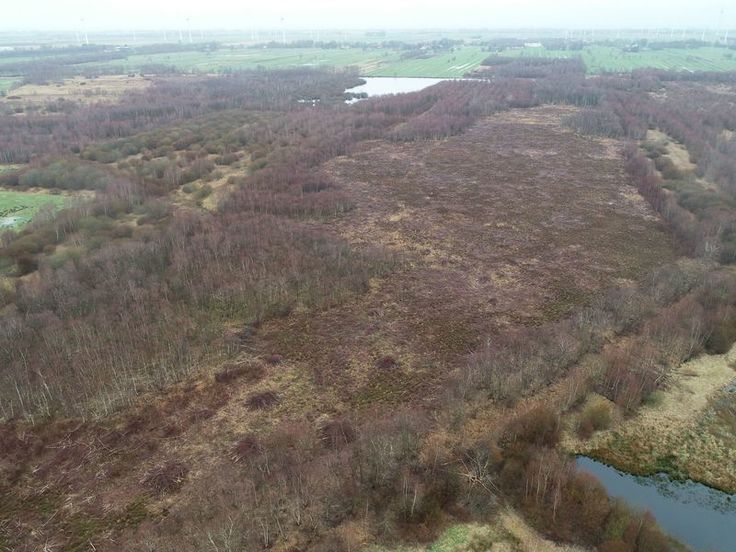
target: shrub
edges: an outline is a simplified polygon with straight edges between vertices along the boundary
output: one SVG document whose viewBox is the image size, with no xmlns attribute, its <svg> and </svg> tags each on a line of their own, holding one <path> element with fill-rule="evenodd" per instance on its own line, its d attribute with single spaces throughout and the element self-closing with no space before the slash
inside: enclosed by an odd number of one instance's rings
<svg viewBox="0 0 736 552">
<path fill-rule="evenodd" d="M 166 463 L 151 470 L 146 473 L 142 481 L 145 486 L 157 493 L 164 493 L 171 492 L 179 488 L 183 482 L 188 470 L 186 466 L 178 462 L 172 461 L 167 461 Z"/>
<path fill-rule="evenodd" d="M 328 421 L 322 425 L 319 429 L 321 440 L 327 448 L 334 449 L 340 448 L 352 442 L 356 439 L 356 433 L 351 423 L 345 419 L 338 419 Z"/>
<path fill-rule="evenodd" d="M 251 410 L 269 409 L 279 403 L 279 395 L 272 391 L 267 391 L 251 395 L 246 401 L 246 406 Z"/>
<path fill-rule="evenodd" d="M 204 184 L 196 191 L 195 195 L 195 199 L 200 200 L 204 199 L 213 193 L 213 187 L 208 184 Z"/>
<path fill-rule="evenodd" d="M 38 268 L 38 261 L 36 257 L 28 254 L 23 254 L 16 258 L 17 271 L 20 276 L 28 274 L 37 270 Z"/>
<path fill-rule="evenodd" d="M 730 350 L 736 340 L 736 316 L 729 308 L 724 314 L 722 309 L 717 309 L 721 311 L 719 316 L 712 323 L 714 327 L 708 335 L 705 344 L 706 351 L 711 354 L 724 354 Z"/>
<path fill-rule="evenodd" d="M 645 404 L 650 407 L 656 407 L 662 404 L 665 396 L 663 391 L 659 390 L 656 390 L 648 394 L 645 400 Z"/>
<path fill-rule="evenodd" d="M 227 364 L 218 372 L 214 376 L 215 381 L 219 383 L 229 383 L 240 378 L 244 378 L 247 382 L 252 383 L 259 381 L 265 376 L 265 368 L 261 365 L 257 363 L 246 363 L 242 364 Z"/>
<path fill-rule="evenodd" d="M 598 109 L 586 109 L 565 119 L 563 123 L 583 134 L 611 137 L 620 137 L 625 134 L 620 121 L 617 115 L 611 111 Z"/>
<path fill-rule="evenodd" d="M 597 403 L 586 406 L 580 416 L 578 424 L 578 434 L 583 438 L 588 438 L 596 431 L 609 428 L 611 421 L 611 408 L 606 402 L 598 402 Z"/>
<path fill-rule="evenodd" d="M 69 161 L 65 160 L 52 163 L 47 166 L 31 169 L 22 174 L 19 179 L 19 185 L 26 187 L 57 188 L 72 190 L 88 189 L 93 190 L 102 190 L 111 182 L 110 176 L 99 168 L 76 161 Z"/>
<path fill-rule="evenodd" d="M 228 153 L 217 157 L 215 160 L 215 164 L 224 166 L 233 164 L 239 160 L 239 155 L 236 153 Z"/>
<path fill-rule="evenodd" d="M 246 435 L 237 441 L 233 447 L 232 452 L 232 458 L 234 462 L 240 462 L 261 453 L 263 449 L 261 444 L 255 436 L 251 435 Z"/>
<path fill-rule="evenodd" d="M 505 440 L 510 441 L 518 441 L 530 445 L 552 447 L 559 441 L 560 431 L 560 422 L 558 413 L 552 408 L 547 406 L 538 406 L 515 419 L 508 425 L 505 436 Z"/>
<path fill-rule="evenodd" d="M 159 200 L 150 200 L 135 209 L 135 213 L 142 216 L 138 219 L 138 225 L 156 222 L 168 216 L 171 212 L 171 206 L 167 202 Z"/>
<path fill-rule="evenodd" d="M 665 180 L 679 180 L 683 178 L 683 174 L 675 165 L 669 157 L 661 156 L 655 158 L 655 166 Z"/>
<path fill-rule="evenodd" d="M 395 368 L 398 364 L 396 360 L 391 356 L 385 356 L 378 359 L 376 363 L 376 368 L 380 370 L 387 370 Z"/>
</svg>

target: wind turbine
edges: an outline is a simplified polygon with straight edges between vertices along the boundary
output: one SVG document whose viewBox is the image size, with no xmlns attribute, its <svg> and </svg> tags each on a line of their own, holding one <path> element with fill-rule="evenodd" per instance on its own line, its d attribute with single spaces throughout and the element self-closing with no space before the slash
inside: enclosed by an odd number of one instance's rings
<svg viewBox="0 0 736 552">
<path fill-rule="evenodd" d="M 282 44 L 286 44 L 285 28 L 284 23 L 285 21 L 283 15 L 281 18 L 282 42 Z"/>
<path fill-rule="evenodd" d="M 728 39 L 729 29 L 724 14 L 725 8 L 721 7 L 721 24 L 724 28 L 725 26 L 724 32 L 724 36 L 723 41 L 726 46 L 728 45 Z"/>
<path fill-rule="evenodd" d="M 89 45 L 88 35 L 87 32 L 84 18 L 81 18 L 80 21 L 82 25 L 82 29 L 84 34 L 85 44 L 88 45 Z"/>
<path fill-rule="evenodd" d="M 192 38 L 190 22 L 190 18 L 188 16 L 186 19 L 188 34 L 189 43 L 191 44 L 192 42 Z"/>
</svg>

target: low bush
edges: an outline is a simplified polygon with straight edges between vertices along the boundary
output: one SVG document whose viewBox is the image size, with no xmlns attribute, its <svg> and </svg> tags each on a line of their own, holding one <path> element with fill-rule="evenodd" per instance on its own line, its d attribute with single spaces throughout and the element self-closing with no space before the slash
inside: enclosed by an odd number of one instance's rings
<svg viewBox="0 0 736 552">
<path fill-rule="evenodd" d="M 174 461 L 166 461 L 168 462 L 154 468 L 146 473 L 141 483 L 156 493 L 169 493 L 179 488 L 182 484 L 188 472 L 188 468 L 184 464 Z"/>
<path fill-rule="evenodd" d="M 259 410 L 272 408 L 274 406 L 279 403 L 279 398 L 278 394 L 272 391 L 265 391 L 250 396 L 246 401 L 246 406 L 251 410 Z"/>
<path fill-rule="evenodd" d="M 611 408 L 606 402 L 597 402 L 597 403 L 586 406 L 580 415 L 578 422 L 578 433 L 581 438 L 588 438 L 596 431 L 606 429 L 610 426 L 612 418 L 611 412 Z"/>
</svg>

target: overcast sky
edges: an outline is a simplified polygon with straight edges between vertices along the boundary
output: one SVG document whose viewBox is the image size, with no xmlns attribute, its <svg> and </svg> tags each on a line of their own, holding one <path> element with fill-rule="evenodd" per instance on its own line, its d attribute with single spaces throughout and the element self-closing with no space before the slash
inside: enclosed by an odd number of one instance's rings
<svg viewBox="0 0 736 552">
<path fill-rule="evenodd" d="M 730 0 L 417 0 L 123 0 L 2 0 L 8 3 L 0 21 L 0 28 L 6 30 L 35 29 L 79 29 L 83 17 L 89 30 L 180 28 L 189 17 L 193 28 L 248 29 L 253 28 L 322 28 L 518 28 L 522 27 L 565 28 L 641 28 L 664 27 L 711 28 L 736 27 L 736 2 Z"/>
</svg>

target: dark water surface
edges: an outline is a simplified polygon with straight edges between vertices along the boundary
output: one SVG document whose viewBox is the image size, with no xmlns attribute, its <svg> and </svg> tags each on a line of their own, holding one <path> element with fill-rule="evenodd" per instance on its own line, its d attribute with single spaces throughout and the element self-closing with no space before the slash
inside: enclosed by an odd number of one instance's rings
<svg viewBox="0 0 736 552">
<path fill-rule="evenodd" d="M 649 510 L 656 518 L 661 527 L 671 535 L 698 552 L 736 552 L 736 496 L 716 490 L 692 481 L 675 481 L 663 474 L 645 477 L 635 476 L 622 472 L 586 457 L 577 457 L 577 466 L 582 470 L 590 473 L 597 477 L 611 496 L 621 498 L 635 508 Z"/>
</svg>

